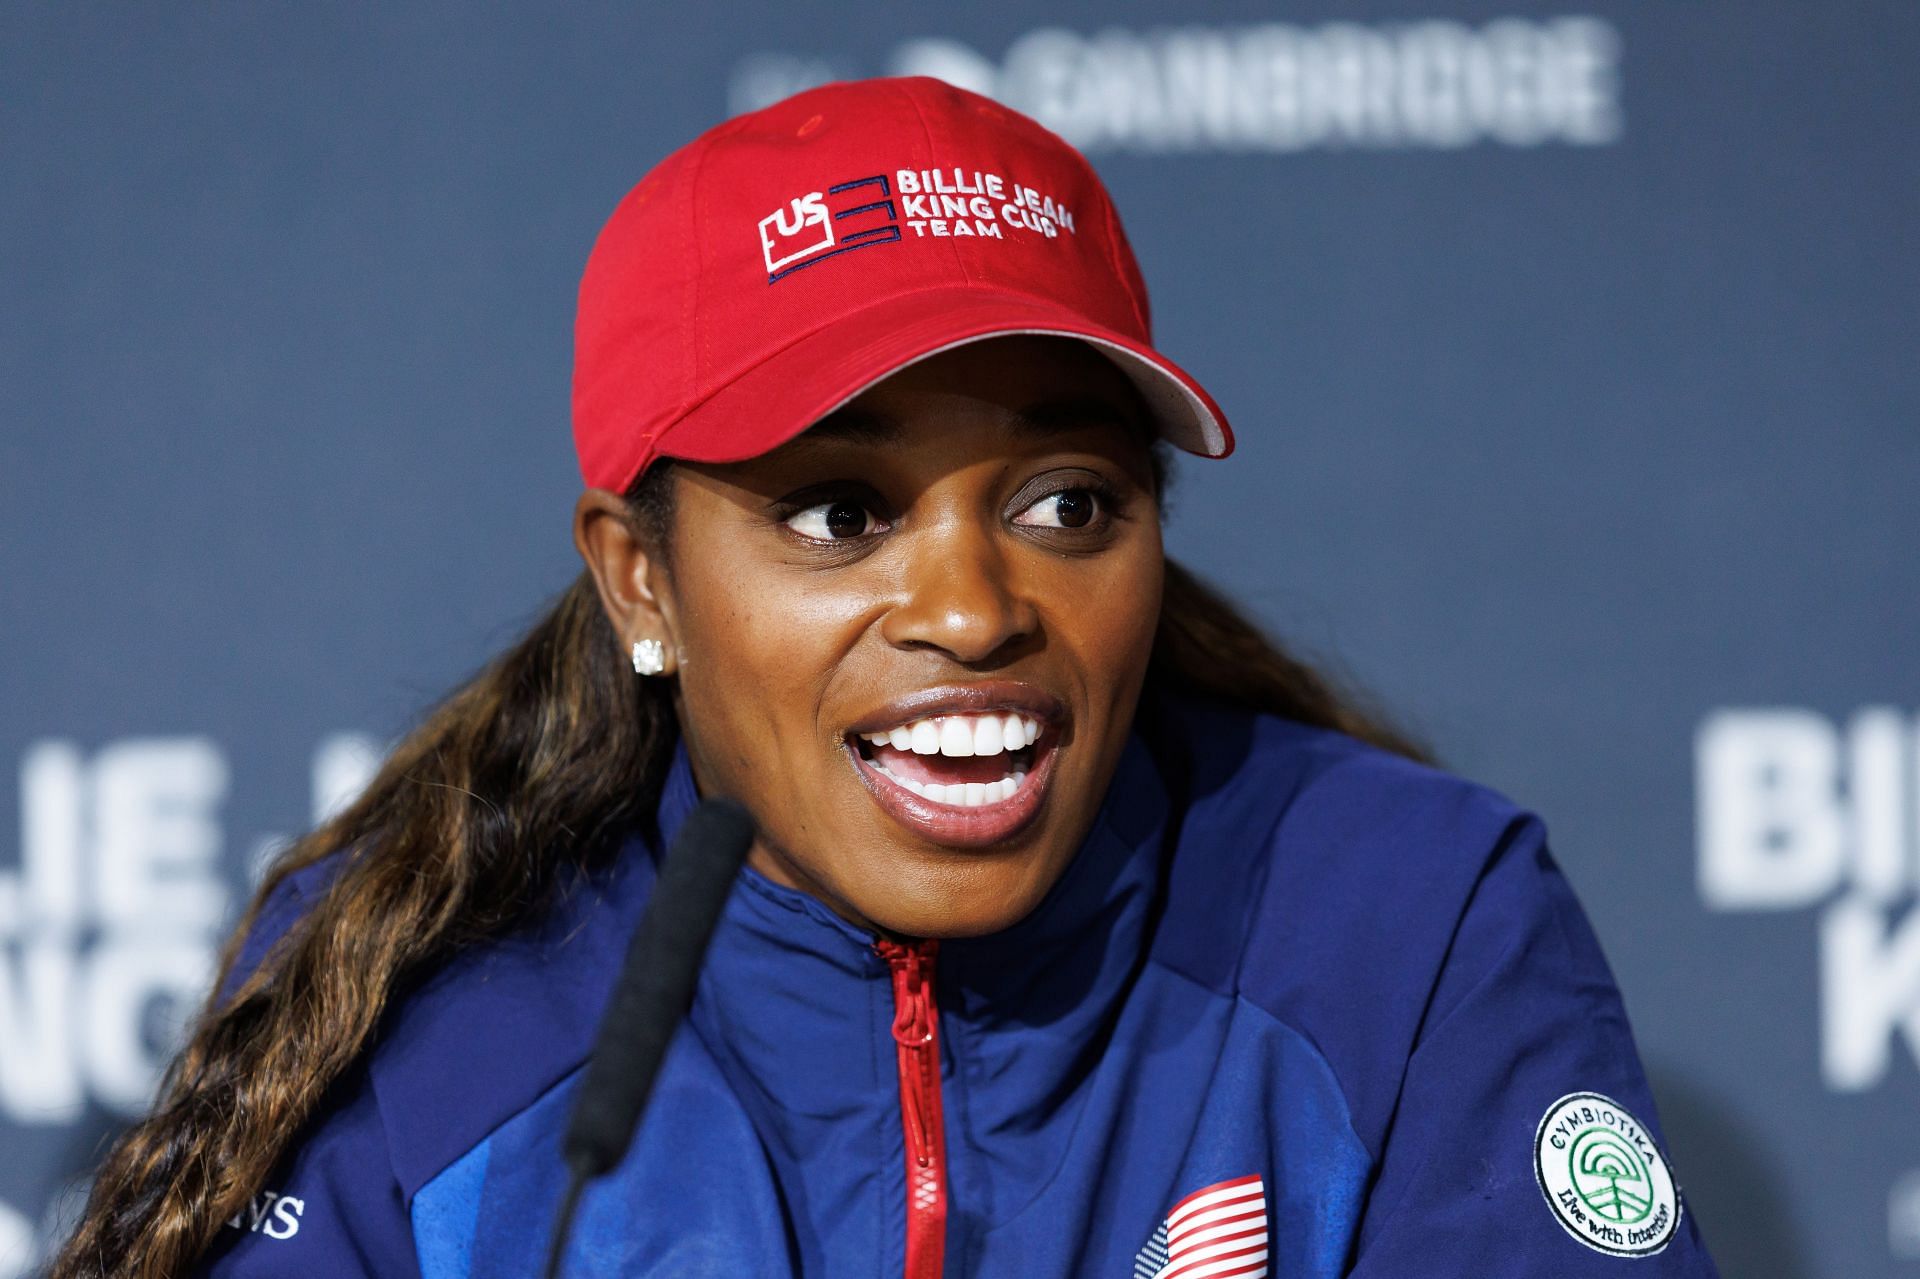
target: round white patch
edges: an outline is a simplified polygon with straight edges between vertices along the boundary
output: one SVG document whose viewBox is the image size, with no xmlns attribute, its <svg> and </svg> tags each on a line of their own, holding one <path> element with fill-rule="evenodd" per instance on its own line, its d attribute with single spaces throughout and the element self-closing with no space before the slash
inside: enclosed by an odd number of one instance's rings
<svg viewBox="0 0 1920 1279">
<path fill-rule="evenodd" d="M 1672 1175 L 1651 1134 L 1632 1114 L 1608 1097 L 1588 1091 L 1564 1096 L 1547 1109 L 1536 1132 L 1534 1166 L 1538 1184 L 1557 1220 L 1575 1239 L 1595 1250 L 1618 1256 L 1637 1257 L 1661 1252 L 1674 1235 L 1683 1209 Z"/>
</svg>

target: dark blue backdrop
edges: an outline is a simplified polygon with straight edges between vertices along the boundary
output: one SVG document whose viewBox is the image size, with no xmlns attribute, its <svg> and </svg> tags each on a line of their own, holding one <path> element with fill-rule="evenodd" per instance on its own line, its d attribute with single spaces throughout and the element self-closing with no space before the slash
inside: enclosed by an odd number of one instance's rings
<svg viewBox="0 0 1920 1279">
<path fill-rule="evenodd" d="M 1920 630 L 1920 371 L 1916 343 L 1920 10 L 1909 4 L 1245 4 L 840 6 L 761 3 L 709 6 L 5 6 L 0 22 L 0 756 L 19 770 L 0 802 L 0 1277 L 19 1274 L 102 1135 L 137 1109 L 256 859 L 341 794 L 422 705 L 503 644 L 573 573 L 568 387 L 572 295 L 590 239 L 622 191 L 667 149 L 728 113 L 819 77 L 930 69 L 1001 94 L 1085 144 L 1115 192 L 1153 289 L 1161 344 L 1208 383 L 1240 429 L 1239 455 L 1180 474 L 1171 546 L 1426 733 L 1452 764 L 1541 810 L 1616 966 L 1663 1109 L 1678 1173 L 1728 1274 L 1861 1277 L 1919 1270 L 1920 772 L 1912 637 Z"/>
</svg>

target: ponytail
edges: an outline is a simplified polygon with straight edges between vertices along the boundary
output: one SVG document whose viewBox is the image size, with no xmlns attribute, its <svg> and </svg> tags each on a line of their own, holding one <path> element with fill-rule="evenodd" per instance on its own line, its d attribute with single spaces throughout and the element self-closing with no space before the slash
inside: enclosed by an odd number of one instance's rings
<svg viewBox="0 0 1920 1279">
<path fill-rule="evenodd" d="M 265 901 L 290 874 L 344 848 L 346 861 L 330 889 L 225 1004 L 206 1009 L 164 1082 L 158 1107 L 119 1140 L 97 1176 L 86 1214 L 50 1271 L 53 1279 L 173 1279 L 210 1247 L 222 1223 L 243 1211 L 332 1082 L 364 1053 L 399 984 L 472 942 L 497 934 L 532 911 L 566 871 L 606 855 L 634 823 L 652 820 L 677 731 L 665 684 L 635 679 L 624 663 L 589 576 L 582 575 L 522 641 L 444 703 L 398 747 L 357 802 L 297 843 L 269 876 L 222 958 L 224 974 Z"/>
</svg>

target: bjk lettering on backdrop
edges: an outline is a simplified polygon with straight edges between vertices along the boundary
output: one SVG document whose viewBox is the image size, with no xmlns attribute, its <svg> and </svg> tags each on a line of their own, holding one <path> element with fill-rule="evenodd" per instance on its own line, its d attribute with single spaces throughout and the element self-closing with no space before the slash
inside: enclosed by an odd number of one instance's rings
<svg viewBox="0 0 1920 1279">
<path fill-rule="evenodd" d="M 207 988 L 219 946 L 237 906 L 229 874 L 223 807 L 229 795 L 230 767 L 219 744 L 201 736 L 118 739 L 89 754 L 72 742 L 46 739 L 28 746 L 19 771 L 21 828 L 18 866 L 0 871 L 0 1118 L 23 1126 L 71 1123 L 88 1101 L 127 1117 L 143 1111 L 188 1013 Z M 378 759 L 374 744 L 358 734 L 325 738 L 312 758 L 312 818 L 319 821 L 361 788 Z M 285 841 L 265 835 L 242 852 L 255 869 Z"/>
<path fill-rule="evenodd" d="M 1721 710 L 1703 721 L 1696 738 L 1699 822 L 1698 883 L 1705 905 L 1719 911 L 1819 910 L 1820 1037 L 1822 1078 L 1836 1092 L 1859 1092 L 1884 1081 L 1899 1042 L 1920 1061 L 1920 912 L 1911 909 L 1920 883 L 1920 720 L 1895 708 L 1863 708 L 1841 725 L 1814 711 L 1792 708 Z"/>
<path fill-rule="evenodd" d="M 1518 147 L 1611 144 L 1623 135 L 1619 31 L 1597 16 L 1505 17 L 1478 25 L 1443 19 L 1403 22 L 1170 27 L 1141 31 L 1110 27 L 1089 35 L 1050 26 L 1018 35 L 998 62 L 957 39 L 935 38 L 902 42 L 880 67 L 863 66 L 833 51 L 768 51 L 740 60 L 729 79 L 729 110 L 746 112 L 827 80 L 875 73 L 930 75 L 999 99 L 1038 119 L 1084 150 L 1286 152 L 1319 149 L 1457 148 L 1486 142 Z"/>
</svg>

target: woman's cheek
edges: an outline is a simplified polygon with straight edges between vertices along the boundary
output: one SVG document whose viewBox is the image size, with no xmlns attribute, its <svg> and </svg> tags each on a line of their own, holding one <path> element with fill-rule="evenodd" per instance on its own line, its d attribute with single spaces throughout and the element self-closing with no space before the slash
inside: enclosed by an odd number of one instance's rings
<svg viewBox="0 0 1920 1279">
<path fill-rule="evenodd" d="M 850 605 L 841 592 L 819 590 L 811 574 L 755 569 L 737 562 L 727 571 L 699 584 L 710 607 L 693 610 L 689 616 L 688 668 L 683 674 L 690 714 L 709 739 L 706 754 L 734 761 L 739 793 L 762 797 L 772 808 L 784 803 L 801 810 L 818 790 L 831 754 L 823 745 L 822 695 L 846 646 L 840 636 Z"/>
<path fill-rule="evenodd" d="M 1116 692 L 1125 703 L 1140 681 L 1156 630 L 1164 581 L 1164 559 L 1156 528 L 1085 564 L 1067 563 L 1060 579 L 1044 585 L 1042 598 L 1060 602 L 1048 610 L 1051 631 L 1075 653 L 1077 664 L 1091 691 L 1107 690 L 1109 704 Z"/>
</svg>

